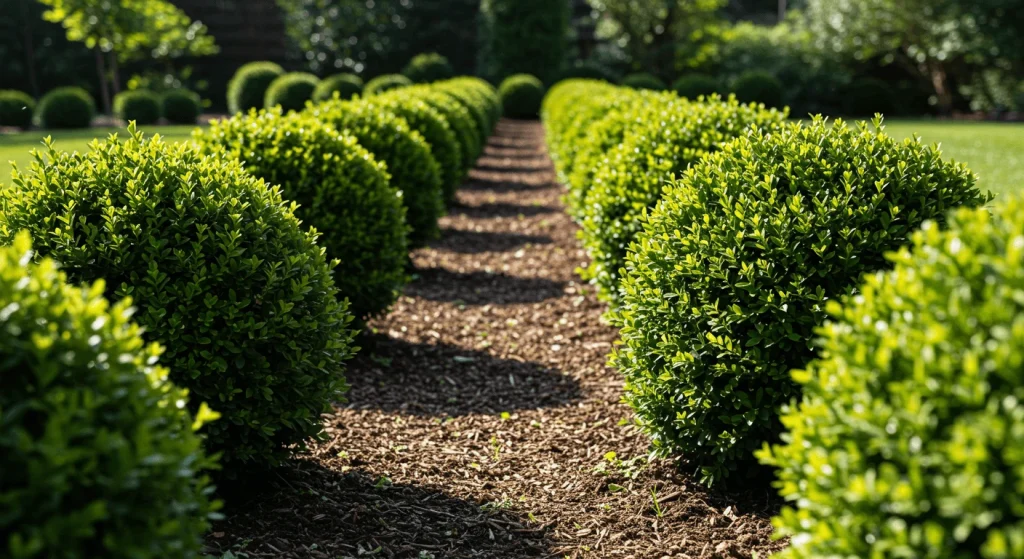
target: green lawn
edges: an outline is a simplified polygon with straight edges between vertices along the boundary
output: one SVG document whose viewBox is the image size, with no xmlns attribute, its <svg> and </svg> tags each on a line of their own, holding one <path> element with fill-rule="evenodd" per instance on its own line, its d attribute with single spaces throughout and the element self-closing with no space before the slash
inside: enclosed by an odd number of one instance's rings
<svg viewBox="0 0 1024 559">
<path fill-rule="evenodd" d="M 90 129 L 76 130 L 33 131 L 16 134 L 0 134 L 0 184 L 10 184 L 10 162 L 14 161 L 22 171 L 27 169 L 33 159 L 30 153 L 33 148 L 42 148 L 42 141 L 47 135 L 52 136 L 56 148 L 66 151 L 86 151 L 90 142 L 96 138 L 105 138 L 112 133 L 118 133 L 121 138 L 126 137 L 127 131 L 123 128 L 94 128 Z M 159 134 L 168 141 L 181 141 L 189 138 L 195 126 L 157 126 L 141 127 L 145 134 Z"/>
</svg>

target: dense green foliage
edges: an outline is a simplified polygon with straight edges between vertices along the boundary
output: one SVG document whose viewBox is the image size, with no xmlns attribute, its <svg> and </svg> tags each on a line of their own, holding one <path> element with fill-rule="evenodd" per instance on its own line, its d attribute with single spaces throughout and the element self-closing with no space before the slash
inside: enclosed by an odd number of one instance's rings
<svg viewBox="0 0 1024 559">
<path fill-rule="evenodd" d="M 275 79 L 268 88 L 265 95 L 264 108 L 270 108 L 280 106 L 284 112 L 302 110 L 308 101 L 312 100 L 314 91 L 320 81 L 316 76 L 306 73 L 296 72 L 282 75 Z"/>
<path fill-rule="evenodd" d="M 391 177 L 391 184 L 398 189 L 406 209 L 407 222 L 412 228 L 409 237 L 410 246 L 420 246 L 439 235 L 438 220 L 444 210 L 441 170 L 422 135 L 411 129 L 407 121 L 391 111 L 382 110 L 381 106 L 364 101 L 348 101 L 332 100 L 308 108 L 306 112 L 315 119 L 332 126 L 338 130 L 355 136 L 360 144 L 384 164 Z"/>
<path fill-rule="evenodd" d="M 95 103 L 91 95 L 83 89 L 78 87 L 62 87 L 53 90 L 43 96 L 38 105 L 34 117 L 34 123 L 42 128 L 57 129 L 88 128 L 96 111 Z"/>
<path fill-rule="evenodd" d="M 268 88 L 278 77 L 284 74 L 284 70 L 277 64 L 272 62 L 253 62 L 244 65 L 238 69 L 228 84 L 227 97 L 228 110 L 232 114 L 247 111 L 252 108 L 264 108 Z"/>
<path fill-rule="evenodd" d="M 321 415 L 344 392 L 343 364 L 353 353 L 347 303 L 339 302 L 324 250 L 316 245 L 317 232 L 300 223 L 278 190 L 251 176 L 236 162 L 204 157 L 188 143 L 167 144 L 157 137 L 145 139 L 130 126 L 128 139 L 94 142 L 89 153 L 64 153 L 50 145 L 28 171 L 14 171 L 13 184 L 0 192 L 0 232 L 6 240 L 19 230 L 30 230 L 41 254 L 58 259 L 72 281 L 83 282 L 106 278 L 107 295 L 116 301 L 130 296 L 139 310 L 135 316 L 149 338 L 166 346 L 165 358 L 172 380 L 190 391 L 193 412 L 203 400 L 223 416 L 205 429 L 207 450 L 223 453 L 223 460 L 232 466 L 275 465 L 321 433 Z"/>
<path fill-rule="evenodd" d="M 158 122 L 162 113 L 161 99 L 156 93 L 146 90 L 133 90 L 120 93 L 114 98 L 114 115 L 126 122 L 134 121 L 138 124 L 153 124 Z"/>
<path fill-rule="evenodd" d="M 466 107 L 477 121 L 480 137 L 484 139 L 488 138 L 502 115 L 502 108 L 500 98 L 496 90 L 489 83 L 477 78 L 463 77 L 436 83 L 434 88 L 451 96 Z"/>
<path fill-rule="evenodd" d="M 462 168 L 461 177 L 465 177 L 483 150 L 483 140 L 477 127 L 476 121 L 468 108 L 453 97 L 432 87 L 422 86 L 415 86 L 401 90 L 401 95 L 421 100 L 441 114 L 447 121 L 459 145 Z"/>
<path fill-rule="evenodd" d="M 605 81 L 611 83 L 615 83 L 619 81 L 619 77 L 613 69 L 594 61 L 587 60 L 585 61 L 576 61 L 560 72 L 554 82 L 555 83 L 565 80 L 574 79 L 589 79 Z"/>
<path fill-rule="evenodd" d="M 340 133 L 303 113 L 283 115 L 280 107 L 213 122 L 209 128 L 194 132 L 194 140 L 204 154 L 238 159 L 248 172 L 270 184 L 280 185 L 284 197 L 299 204 L 294 213 L 303 223 L 314 226 L 321 234 L 318 243 L 326 248 L 328 258 L 339 260 L 334 276 L 340 294 L 349 300 L 351 311 L 359 320 L 380 313 L 392 304 L 406 279 L 404 269 L 407 259 L 405 212 L 396 189 L 389 185 L 387 170 L 348 133 Z"/>
<path fill-rule="evenodd" d="M 385 74 L 369 80 L 365 85 L 364 92 L 366 96 L 370 96 L 386 92 L 392 90 L 412 85 L 413 81 L 401 74 Z"/>
<path fill-rule="evenodd" d="M 701 96 L 709 96 L 720 91 L 721 87 L 717 79 L 705 74 L 693 73 L 681 77 L 674 81 L 671 88 L 681 97 L 695 100 Z"/>
<path fill-rule="evenodd" d="M 316 102 L 326 101 L 333 98 L 334 94 L 338 93 L 339 98 L 345 100 L 350 99 L 354 96 L 362 93 L 364 82 L 358 75 L 343 73 L 330 76 L 320 81 L 314 90 L 312 98 Z"/>
<path fill-rule="evenodd" d="M 188 394 L 168 383 L 166 369 L 155 364 L 161 348 L 143 343 L 140 328 L 129 321 L 131 300 L 124 300 L 112 306 L 103 298 L 103 281 L 87 287 L 71 287 L 52 259 L 31 264 L 31 243 L 27 232 L 13 238 L 13 245 L 0 249 L 0 325 L 5 333 L 0 339 L 0 410 L 4 411 L 0 429 L 0 502 L 4 503 L 0 523 L 0 555 L 13 559 L 46 557 L 170 558 L 198 558 L 203 536 L 214 508 L 204 470 L 213 464 L 202 452 L 200 438 L 193 433 L 193 419 L 182 405 Z"/>
<path fill-rule="evenodd" d="M 518 74 L 506 78 L 500 85 L 498 90 L 504 112 L 504 116 L 517 119 L 533 119 L 537 118 L 544 95 L 544 87 L 542 82 L 534 76 L 523 74 Z"/>
<path fill-rule="evenodd" d="M 591 257 L 591 264 L 584 276 L 597 284 L 599 297 L 614 304 L 619 298 L 620 269 L 624 266 L 628 247 L 642 227 L 642 219 L 647 210 L 658 202 L 666 182 L 724 144 L 746 132 L 750 126 L 770 131 L 778 127 L 787 115 L 773 110 L 765 110 L 754 105 L 741 105 L 735 99 L 723 100 L 716 95 L 699 104 L 665 94 L 629 116 L 632 124 L 625 131 L 622 143 L 614 146 L 600 159 L 593 173 L 593 181 L 583 198 L 580 210 L 583 244 Z"/>
<path fill-rule="evenodd" d="M 768 72 L 753 70 L 740 75 L 732 84 L 732 91 L 741 102 L 748 103 L 759 103 L 771 108 L 781 108 L 783 104 L 783 88 L 780 80 Z"/>
<path fill-rule="evenodd" d="M 788 372 L 805 366 L 814 357 L 813 332 L 824 321 L 825 303 L 853 292 L 864 273 L 886 268 L 885 254 L 902 246 L 926 219 L 942 220 L 950 208 L 981 205 L 989 199 L 975 188 L 975 178 L 963 165 L 945 162 L 939 151 L 912 140 L 897 141 L 863 123 L 858 128 L 817 118 L 810 124 L 793 123 L 772 131 L 753 130 L 705 157 L 666 189 L 661 201 L 645 220 L 628 256 L 616 321 L 622 328 L 623 345 L 613 359 L 627 378 L 627 398 L 659 453 L 681 452 L 698 468 L 704 484 L 721 481 L 752 457 L 752 451 L 779 434 L 778 408 L 799 393 Z"/>
<path fill-rule="evenodd" d="M 461 149 L 454 133 L 442 113 L 438 111 L 425 102 L 400 91 L 395 93 L 376 96 L 367 100 L 368 103 L 378 106 L 383 110 L 391 112 L 406 120 L 412 130 L 419 132 L 429 146 L 432 155 L 438 163 L 441 173 L 443 196 L 446 206 L 450 206 L 454 202 L 457 189 L 465 177 L 461 157 Z"/>
<path fill-rule="evenodd" d="M 624 77 L 622 81 L 623 86 L 635 89 L 642 89 L 658 91 L 663 91 L 669 89 L 664 81 L 657 77 L 649 73 L 634 73 Z"/>
<path fill-rule="evenodd" d="M 36 104 L 34 99 L 26 93 L 15 90 L 0 90 L 0 126 L 22 128 L 27 128 L 31 126 Z"/>
<path fill-rule="evenodd" d="M 1012 558 L 1024 556 L 1024 516 L 1020 488 L 1024 480 L 1024 352 L 1024 244 L 1024 202 L 1011 198 L 992 209 L 959 210 L 952 217 L 946 232 L 933 222 L 914 234 L 912 246 L 890 256 L 894 270 L 868 276 L 857 294 L 827 305 L 831 320 L 820 330 L 822 357 L 792 375 L 804 391 L 802 403 L 783 410 L 784 442 L 759 453 L 761 460 L 779 469 L 777 486 L 791 504 L 774 520 L 781 536 L 791 536 L 791 547 L 778 556 L 792 559 L 828 557 Z"/>
<path fill-rule="evenodd" d="M 413 57 L 401 73 L 414 83 L 430 83 L 442 80 L 453 78 L 455 74 L 454 70 L 446 57 L 437 53 L 424 53 Z"/>
<path fill-rule="evenodd" d="M 167 121 L 172 124 L 195 124 L 199 116 L 203 113 L 202 102 L 198 94 L 186 89 L 173 89 L 164 93 L 161 99 L 162 105 L 162 114 Z"/>
<path fill-rule="evenodd" d="M 497 84 L 507 76 L 523 73 L 538 77 L 542 82 L 549 83 L 556 78 L 565 61 L 568 47 L 566 40 L 570 17 L 569 1 L 565 0 L 482 0 L 480 5 L 479 54 L 478 74 Z"/>
</svg>

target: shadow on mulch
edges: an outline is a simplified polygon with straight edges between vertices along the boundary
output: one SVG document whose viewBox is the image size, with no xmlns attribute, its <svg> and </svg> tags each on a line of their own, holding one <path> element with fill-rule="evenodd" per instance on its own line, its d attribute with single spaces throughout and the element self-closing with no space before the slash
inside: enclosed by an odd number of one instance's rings
<svg viewBox="0 0 1024 559">
<path fill-rule="evenodd" d="M 207 552 L 219 556 L 229 550 L 248 558 L 323 559 L 355 558 L 364 556 L 417 559 L 423 557 L 447 558 L 546 557 L 552 553 L 545 533 L 529 528 L 525 519 L 506 511 L 492 509 L 427 488 L 404 484 L 391 484 L 387 478 L 375 478 L 358 471 L 343 472 L 348 460 L 333 457 L 296 460 L 273 474 L 247 498 L 229 503 L 226 520 L 216 523 L 206 539 Z"/>
<path fill-rule="evenodd" d="M 445 344 L 413 343 L 380 334 L 364 334 L 359 342 L 363 349 L 350 366 L 346 375 L 351 386 L 346 407 L 353 409 L 371 409 L 423 416 L 454 417 L 475 414 L 497 415 L 503 412 L 559 407 L 579 401 L 582 397 L 580 386 L 575 379 L 556 370 L 535 363 L 500 358 L 481 351 Z"/>
<path fill-rule="evenodd" d="M 472 231 L 453 229 L 443 229 L 441 239 L 430 243 L 430 248 L 450 252 L 464 254 L 477 254 L 491 252 L 508 252 L 528 244 L 545 245 L 554 243 L 550 236 L 542 235 L 532 235 L 508 232 Z"/>
<path fill-rule="evenodd" d="M 497 305 L 535 303 L 562 296 L 567 283 L 540 278 L 529 278 L 515 277 L 500 273 L 488 273 L 484 271 L 464 272 L 456 272 L 440 268 L 416 269 L 413 273 L 419 276 L 405 288 L 405 294 L 412 297 L 417 297 L 432 301 L 458 303 L 469 305 Z"/>
<path fill-rule="evenodd" d="M 484 155 L 492 159 L 528 160 L 536 162 L 538 158 L 538 153 L 534 150 L 529 150 L 519 149 L 512 147 L 497 146 L 489 145 L 485 150 Z"/>
<path fill-rule="evenodd" d="M 558 208 L 541 205 L 523 205 L 499 202 L 481 204 L 476 206 L 458 205 L 450 210 L 449 215 L 456 216 L 464 216 L 471 219 L 484 219 L 514 217 L 521 216 L 528 217 L 559 212 Z"/>
<path fill-rule="evenodd" d="M 460 187 L 460 191 L 483 192 L 491 192 L 497 194 L 536 191 L 542 191 L 550 188 L 550 184 L 547 182 L 528 183 L 511 181 L 506 178 L 501 178 L 501 174 L 493 174 L 490 176 L 482 176 L 475 174 L 470 177 L 469 181 L 465 183 Z"/>
<path fill-rule="evenodd" d="M 479 163 L 475 168 L 476 171 L 485 172 L 500 173 L 504 175 L 517 174 L 526 174 L 549 171 L 551 165 L 539 164 L 533 165 L 525 164 Z"/>
</svg>

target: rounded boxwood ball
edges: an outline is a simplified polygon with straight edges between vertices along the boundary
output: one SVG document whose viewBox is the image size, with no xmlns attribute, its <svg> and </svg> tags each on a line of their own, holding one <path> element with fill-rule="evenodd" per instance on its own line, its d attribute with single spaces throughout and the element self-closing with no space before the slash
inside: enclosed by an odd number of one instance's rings
<svg viewBox="0 0 1024 559">
<path fill-rule="evenodd" d="M 312 100 L 314 91 L 320 80 L 314 75 L 307 73 L 296 72 L 282 75 L 273 81 L 266 92 L 264 104 L 265 108 L 281 107 L 284 112 L 302 110 L 308 101 Z"/>
<path fill-rule="evenodd" d="M 133 90 L 120 93 L 114 98 L 114 111 L 116 116 L 126 122 L 134 121 L 138 124 L 154 124 L 158 122 L 162 113 L 160 96 L 148 90 Z"/>
<path fill-rule="evenodd" d="M 285 73 L 281 66 L 272 62 L 261 61 L 248 63 L 239 68 L 228 84 L 227 91 L 227 99 L 228 109 L 231 114 L 247 111 L 252 108 L 261 108 L 265 105 L 267 89 L 277 78 Z"/>
<path fill-rule="evenodd" d="M 388 74 L 379 76 L 368 81 L 364 89 L 364 95 L 369 96 L 408 86 L 414 84 L 411 80 L 403 75 L 399 74 Z"/>
<path fill-rule="evenodd" d="M 344 363 L 353 353 L 347 304 L 339 299 L 323 249 L 316 244 L 317 233 L 299 222 L 277 189 L 248 174 L 236 161 L 205 157 L 189 143 L 167 144 L 157 137 L 146 139 L 131 126 L 128 137 L 96 143 L 88 153 L 66 153 L 52 148 L 26 172 L 15 172 L 12 186 L 0 191 L 0 231 L 7 235 L 26 229 L 37 239 L 39 252 L 59 260 L 73 281 L 107 280 L 107 296 L 116 301 L 131 296 L 139 311 L 134 317 L 146 330 L 146 337 L 166 346 L 164 357 L 173 381 L 190 391 L 192 411 L 203 400 L 223 416 L 205 429 L 208 451 L 223 453 L 226 474 L 232 475 L 237 467 L 275 466 L 321 433 L 321 416 L 344 391 Z"/>
<path fill-rule="evenodd" d="M 5 557 L 74 557 L 199 559 L 203 536 L 217 504 L 210 501 L 206 471 L 214 465 L 202 452 L 200 437 L 193 432 L 193 419 L 183 406 L 188 394 L 168 382 L 166 369 L 157 365 L 160 347 L 143 343 L 140 328 L 130 321 L 132 302 L 126 299 L 112 306 L 103 298 L 103 281 L 84 287 L 70 286 L 54 261 L 45 259 L 33 264 L 30 237 L 25 231 L 8 240 L 14 244 L 0 249 L 0 376 L 4 383 L 0 395 L 0 498 L 4 512 L 0 517 L 0 545 Z M 212 416 L 205 407 L 201 419 Z"/>
<path fill-rule="evenodd" d="M 401 73 L 414 83 L 429 83 L 452 78 L 455 73 L 448 59 L 442 55 L 435 53 L 424 53 L 413 57 Z"/>
<path fill-rule="evenodd" d="M 202 102 L 198 94 L 186 89 L 176 89 L 165 92 L 162 98 L 163 114 L 164 118 L 170 123 L 175 124 L 195 124 L 202 113 Z"/>
<path fill-rule="evenodd" d="M 313 99 L 316 103 L 331 99 L 336 92 L 340 99 L 346 100 L 362 93 L 363 87 L 363 80 L 358 76 L 354 74 L 342 73 L 325 78 L 318 83 L 313 92 Z"/>
<path fill-rule="evenodd" d="M 678 78 L 672 85 L 672 89 L 681 97 L 687 98 L 691 100 L 695 100 L 702 96 L 708 96 L 719 92 L 720 86 L 718 80 L 711 76 L 704 74 L 694 73 Z"/>
<path fill-rule="evenodd" d="M 650 73 L 636 73 L 625 76 L 622 81 L 623 86 L 635 89 L 642 89 L 658 91 L 663 91 L 668 89 L 664 81 Z"/>
<path fill-rule="evenodd" d="M 305 111 L 315 119 L 333 126 L 338 130 L 355 136 L 359 143 L 384 164 L 391 177 L 391 184 L 400 191 L 410 229 L 409 242 L 412 247 L 421 246 L 439 235 L 438 220 L 444 211 L 441 172 L 439 165 L 431 154 L 429 145 L 418 132 L 411 129 L 407 121 L 390 111 L 364 101 L 348 101 L 332 100 L 310 108 Z"/>
<path fill-rule="evenodd" d="M 280 185 L 284 198 L 298 203 L 295 213 L 304 223 L 315 227 L 321 234 L 318 243 L 326 248 L 328 257 L 339 261 L 334 275 L 340 294 L 349 300 L 351 311 L 359 320 L 384 312 L 395 300 L 406 280 L 405 267 L 408 257 L 405 211 L 397 190 L 390 185 L 388 172 L 352 135 L 336 130 L 304 114 L 282 115 L 280 107 L 212 122 L 209 128 L 194 131 L 193 138 L 203 153 L 216 157 L 230 157 L 239 160 L 247 171 L 271 184 Z"/>
<path fill-rule="evenodd" d="M 828 122 L 819 117 L 809 124 L 793 123 L 771 132 L 755 129 L 701 160 L 667 188 L 632 246 L 621 287 L 622 297 L 616 321 L 622 328 L 622 347 L 613 358 L 627 379 L 627 398 L 659 453 L 679 452 L 699 469 L 703 483 L 714 484 L 751 461 L 755 449 L 779 434 L 778 408 L 800 393 L 788 372 L 803 367 L 815 356 L 815 330 L 824 320 L 826 303 L 853 292 L 864 274 L 888 267 L 885 254 L 906 244 L 915 230 L 928 219 L 942 220 L 951 208 L 982 205 L 990 199 L 976 188 L 974 175 L 962 165 L 944 161 L 939 150 L 912 140 L 897 141 L 865 124 L 852 128 L 842 121 Z"/>
<path fill-rule="evenodd" d="M 518 74 L 507 78 L 503 81 L 498 89 L 505 116 L 510 118 L 521 119 L 536 119 L 539 113 L 545 90 L 543 84 L 536 77 L 525 74 Z"/>
<path fill-rule="evenodd" d="M 0 126 L 22 128 L 27 128 L 31 126 L 36 104 L 34 99 L 26 93 L 15 90 L 0 90 Z"/>
<path fill-rule="evenodd" d="M 768 72 L 754 70 L 743 73 L 733 82 L 732 91 L 741 102 L 748 103 L 760 103 L 770 108 L 780 108 L 784 105 L 783 96 L 783 84 L 778 78 Z"/>
<path fill-rule="evenodd" d="M 772 523 L 792 542 L 779 558 L 857 557 L 998 558 L 1024 557 L 1024 512 L 1020 497 L 1024 474 L 1024 252 L 1024 203 L 1018 198 L 1000 201 L 993 209 L 963 209 L 953 214 L 945 231 L 932 221 L 914 234 L 912 244 L 889 257 L 895 269 L 866 277 L 857 294 L 829 304 L 830 321 L 820 330 L 822 357 L 792 374 L 804 393 L 800 404 L 783 410 L 783 442 L 758 454 L 763 462 L 777 468 L 780 493 L 791 503 Z"/>
<path fill-rule="evenodd" d="M 79 87 L 62 87 L 53 90 L 44 95 L 37 106 L 34 122 L 38 126 L 49 129 L 64 129 L 89 128 L 96 111 L 94 100 L 88 92 Z"/>
<path fill-rule="evenodd" d="M 424 86 L 416 86 L 402 90 L 402 95 L 407 95 L 421 100 L 441 114 L 448 123 L 455 136 L 460 148 L 461 171 L 460 176 L 464 179 L 472 168 L 476 160 L 482 152 L 482 141 L 472 113 L 461 103 L 452 97 L 432 87 Z"/>
</svg>

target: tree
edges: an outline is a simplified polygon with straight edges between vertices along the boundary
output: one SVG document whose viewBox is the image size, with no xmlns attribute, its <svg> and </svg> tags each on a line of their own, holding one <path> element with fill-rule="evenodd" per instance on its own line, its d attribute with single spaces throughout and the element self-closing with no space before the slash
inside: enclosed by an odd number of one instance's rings
<svg viewBox="0 0 1024 559">
<path fill-rule="evenodd" d="M 193 23 L 183 12 L 165 0 L 38 0 L 49 8 L 44 14 L 45 20 L 62 23 L 70 40 L 82 42 L 95 53 L 97 71 L 100 77 L 101 98 L 106 112 L 111 110 L 111 93 L 116 94 L 120 86 L 119 63 L 146 57 L 165 58 L 187 55 L 201 56 L 215 53 L 217 49 L 212 38 L 207 35 L 205 26 L 198 22 Z M 109 77 L 107 71 L 108 64 L 110 69 Z"/>
<path fill-rule="evenodd" d="M 598 32 L 601 36 L 617 42 L 631 57 L 633 67 L 653 73 L 666 80 L 676 78 L 677 60 L 700 58 L 703 47 L 721 30 L 719 11 L 725 4 L 725 0 L 591 0 L 591 4 L 601 15 Z"/>
<path fill-rule="evenodd" d="M 482 0 L 480 10 L 480 28 L 479 32 L 480 54 L 478 67 L 480 74 L 496 84 L 510 75 L 523 73 L 532 75 L 549 84 L 560 72 L 567 56 L 570 9 L 568 0 Z"/>
</svg>

